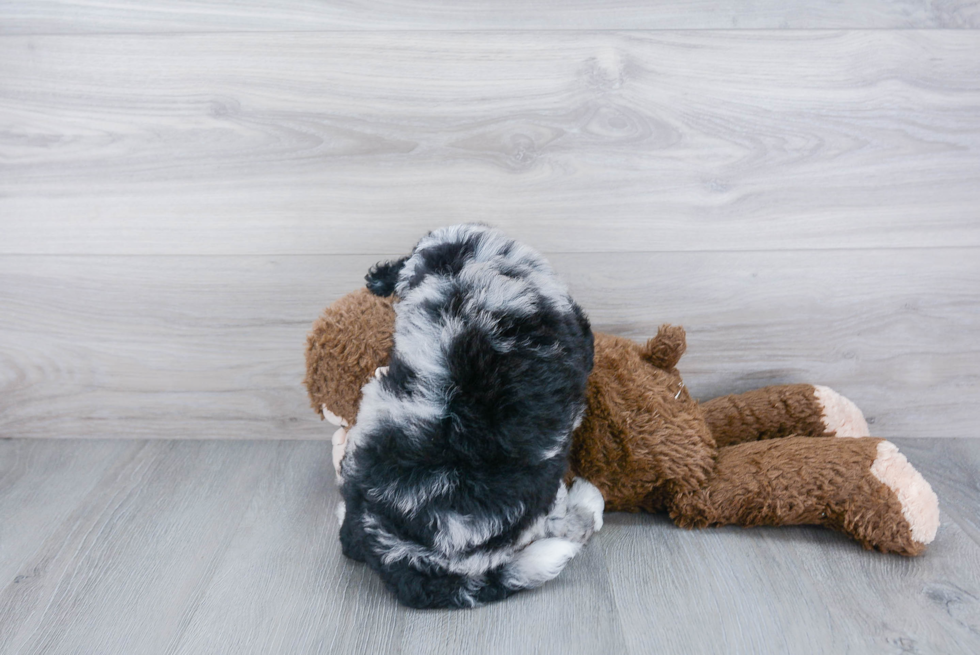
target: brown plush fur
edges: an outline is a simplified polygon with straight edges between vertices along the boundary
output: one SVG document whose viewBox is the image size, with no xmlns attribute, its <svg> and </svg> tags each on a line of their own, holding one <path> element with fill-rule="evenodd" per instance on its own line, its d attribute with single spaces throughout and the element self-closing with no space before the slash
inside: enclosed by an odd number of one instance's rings
<svg viewBox="0 0 980 655">
<path fill-rule="evenodd" d="M 660 509 L 648 506 L 650 494 L 672 495 L 701 488 L 714 466 L 716 448 L 700 409 L 687 392 L 676 369 L 665 370 L 651 365 L 644 356 L 649 352 L 628 339 L 595 332 L 595 362 L 587 390 L 587 411 L 582 423 L 574 435 L 570 462 L 572 471 L 593 483 L 603 493 L 607 511 L 636 511 L 641 508 Z M 669 362 L 677 359 L 669 357 L 661 361 Z"/>
<path fill-rule="evenodd" d="M 573 436 L 569 475 L 584 476 L 602 492 L 607 511 L 667 511 L 678 526 L 820 524 L 847 533 L 867 548 L 907 555 L 918 555 L 925 547 L 913 540 L 896 494 L 870 473 L 879 438 L 836 438 L 826 433 L 812 385 L 775 386 L 698 404 L 688 393 L 675 367 L 686 348 L 684 329 L 665 325 L 644 346 L 620 337 L 595 333 L 595 365 L 588 384 L 587 414 Z M 323 406 L 353 424 L 362 387 L 379 366 L 385 366 L 392 343 L 394 312 L 391 301 L 361 290 L 344 297 L 325 311 L 308 339 L 306 380 L 312 404 L 317 411 Z"/>
<path fill-rule="evenodd" d="M 709 400 L 701 405 L 708 426 L 718 446 L 722 447 L 750 441 L 787 437 L 792 435 L 805 436 L 829 436 L 821 419 L 821 410 L 814 396 L 814 388 L 806 383 L 768 387 L 736 395 L 729 395 Z"/>
<path fill-rule="evenodd" d="M 323 418 L 322 408 L 324 404 L 335 414 L 347 420 L 350 425 L 354 424 L 361 398 L 361 389 L 372 376 L 377 368 L 386 365 L 393 345 L 394 321 L 393 299 L 374 296 L 366 289 L 360 289 L 341 298 L 330 306 L 315 323 L 307 339 L 305 383 L 314 409 Z"/>
<path fill-rule="evenodd" d="M 880 439 L 868 438 L 845 439 L 831 438 L 789 437 L 784 439 L 749 442 L 720 449 L 713 473 L 701 488 L 673 497 L 670 507 L 671 518 L 681 527 L 702 527 L 729 524 L 745 526 L 768 525 L 819 524 L 850 534 L 866 548 L 909 555 L 919 555 L 926 546 L 911 540 L 911 528 L 903 516 L 901 505 L 893 492 L 870 473 Z"/>
</svg>

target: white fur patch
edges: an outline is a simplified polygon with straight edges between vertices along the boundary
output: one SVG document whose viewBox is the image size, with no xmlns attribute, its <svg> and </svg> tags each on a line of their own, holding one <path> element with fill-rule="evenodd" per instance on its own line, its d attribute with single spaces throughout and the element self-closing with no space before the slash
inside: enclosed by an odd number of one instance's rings
<svg viewBox="0 0 980 655">
<path fill-rule="evenodd" d="M 438 559 L 431 550 L 415 542 L 402 539 L 381 527 L 379 521 L 367 513 L 361 520 L 364 531 L 375 536 L 377 543 L 376 555 L 381 558 L 383 563 L 387 565 L 403 559 L 409 560 L 412 564 L 417 566 L 425 562 Z"/>
<path fill-rule="evenodd" d="M 566 565 L 581 549 L 581 544 L 558 538 L 547 538 L 532 543 L 516 554 L 514 559 L 504 570 L 503 583 L 511 588 L 531 588 L 536 587 L 556 577 Z"/>
<path fill-rule="evenodd" d="M 583 478 L 576 478 L 568 494 L 568 506 L 574 508 L 582 508 L 588 511 L 594 517 L 594 531 L 599 531 L 603 524 L 604 499 L 600 491 L 592 484 Z"/>
<path fill-rule="evenodd" d="M 513 556 L 513 548 L 505 548 L 494 551 L 488 552 L 480 552 L 461 558 L 446 558 L 442 564 L 448 571 L 473 578 L 477 578 L 490 570 L 500 566 L 511 560 Z"/>
<path fill-rule="evenodd" d="M 520 316 L 532 314 L 537 308 L 535 289 L 531 287 L 527 279 L 519 279 L 500 276 L 499 266 L 494 266 L 486 261 L 469 265 L 460 272 L 460 279 L 466 282 L 475 291 L 466 301 L 466 309 L 468 314 L 477 314 L 481 311 L 502 311 Z"/>
<path fill-rule="evenodd" d="M 467 584 L 472 586 L 471 592 L 479 586 L 478 578 L 491 569 L 502 565 L 513 558 L 513 548 L 505 548 L 488 552 L 480 552 L 461 558 L 433 549 L 427 548 L 414 542 L 401 539 L 380 527 L 378 521 L 370 516 L 364 516 L 362 523 L 366 531 L 375 535 L 381 548 L 377 553 L 385 564 L 390 564 L 403 559 L 409 560 L 413 565 L 432 564 L 442 567 L 451 572 L 474 577 Z"/>
<path fill-rule="evenodd" d="M 408 517 L 414 516 L 419 507 L 423 506 L 438 497 L 450 493 L 457 485 L 456 477 L 447 472 L 443 472 L 421 480 L 414 484 L 406 480 L 396 479 L 383 486 L 370 489 L 366 492 L 372 500 L 385 502 L 391 504 Z"/>
<path fill-rule="evenodd" d="M 492 521 L 478 521 L 472 517 L 467 516 L 454 512 L 444 512 L 436 517 L 439 528 L 434 537 L 434 544 L 441 551 L 454 554 L 485 542 L 500 531 L 501 526 Z"/>
<path fill-rule="evenodd" d="M 444 352 L 438 345 L 452 340 L 453 330 L 459 328 L 457 324 L 449 322 L 442 323 L 430 320 L 418 307 L 429 303 L 440 304 L 450 291 L 450 285 L 445 278 L 433 275 L 427 277 L 396 305 L 395 349 L 400 357 L 414 372 L 422 383 L 428 381 L 437 383 L 443 381 L 448 373 Z"/>
<path fill-rule="evenodd" d="M 555 446 L 542 452 L 540 458 L 541 462 L 549 460 L 563 453 L 565 449 L 565 441 L 559 441 Z"/>
<path fill-rule="evenodd" d="M 357 423 L 350 431 L 348 439 L 352 447 L 357 447 L 359 434 L 375 432 L 382 422 L 388 421 L 406 428 L 406 433 L 411 433 L 411 429 L 441 418 L 444 407 L 442 400 L 435 394 L 420 393 L 406 398 L 402 398 L 385 391 L 378 378 L 372 378 L 362 389 L 362 398 Z"/>
<path fill-rule="evenodd" d="M 438 528 L 434 538 L 434 546 L 440 551 L 451 555 L 481 544 L 511 528 L 524 514 L 525 510 L 524 504 L 519 504 L 501 511 L 500 515 L 479 518 L 451 511 L 440 513 L 435 518 Z"/>
<path fill-rule="evenodd" d="M 898 450 L 895 445 L 887 441 L 881 441 L 877 447 L 877 456 L 871 468 L 871 473 L 880 481 L 894 491 L 902 506 L 902 515 L 910 525 L 913 540 L 923 544 L 929 544 L 934 540 L 939 526 L 939 514 L 938 499 L 929 484 Z"/>
<path fill-rule="evenodd" d="M 338 525 L 342 525 L 345 517 L 346 509 L 346 505 L 344 501 L 340 500 L 335 510 L 335 513 L 338 520 Z"/>
<path fill-rule="evenodd" d="M 852 401 L 826 386 L 814 386 L 815 396 L 823 411 L 822 416 L 826 431 L 834 433 L 837 437 L 865 437 L 870 436 L 869 427 L 862 412 Z"/>
</svg>

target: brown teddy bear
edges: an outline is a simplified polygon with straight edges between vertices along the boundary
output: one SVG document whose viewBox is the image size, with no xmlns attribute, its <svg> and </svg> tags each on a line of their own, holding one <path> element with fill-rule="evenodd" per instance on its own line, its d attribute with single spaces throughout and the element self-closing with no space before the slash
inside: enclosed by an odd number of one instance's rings
<svg viewBox="0 0 980 655">
<path fill-rule="evenodd" d="M 589 380 L 587 413 L 573 436 L 569 477 L 581 476 L 601 490 L 607 511 L 667 511 L 676 524 L 683 527 L 819 524 L 847 533 L 867 549 L 918 556 L 934 538 L 939 524 L 938 501 L 931 488 L 891 442 L 870 437 L 862 412 L 850 401 L 827 387 L 799 384 L 769 387 L 698 403 L 690 395 L 675 367 L 686 348 L 684 329 L 666 325 L 643 346 L 629 339 L 595 332 L 595 365 Z M 339 427 L 333 437 L 336 470 L 344 453 L 346 430 L 357 417 L 361 387 L 386 364 L 393 342 L 395 298 L 381 298 L 362 288 L 341 298 L 324 311 L 307 339 L 305 383 L 314 409 Z"/>
</svg>

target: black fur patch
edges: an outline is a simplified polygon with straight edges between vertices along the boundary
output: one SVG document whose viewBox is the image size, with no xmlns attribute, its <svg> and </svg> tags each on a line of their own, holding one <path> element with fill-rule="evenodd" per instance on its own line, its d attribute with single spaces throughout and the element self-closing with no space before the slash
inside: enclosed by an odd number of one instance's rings
<svg viewBox="0 0 980 655">
<path fill-rule="evenodd" d="M 380 262 L 371 268 L 365 278 L 367 288 L 375 295 L 382 297 L 390 296 L 394 293 L 399 273 L 408 258 L 404 257 L 394 261 Z"/>
</svg>

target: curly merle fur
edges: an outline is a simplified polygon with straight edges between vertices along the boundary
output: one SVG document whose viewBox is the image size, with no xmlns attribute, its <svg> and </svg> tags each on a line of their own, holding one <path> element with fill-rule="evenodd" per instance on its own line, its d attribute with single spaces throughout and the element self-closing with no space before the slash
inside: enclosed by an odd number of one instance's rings
<svg viewBox="0 0 980 655">
<path fill-rule="evenodd" d="M 367 277 L 369 289 L 380 295 L 397 294 L 395 341 L 387 372 L 367 384 L 342 465 L 344 502 L 341 535 L 344 555 L 371 565 L 401 602 L 414 608 L 467 607 L 501 599 L 555 577 L 601 523 L 602 497 L 592 485 L 580 479 L 567 491 L 563 483 L 572 433 L 584 413 L 586 382 L 594 360 L 590 323 L 541 255 L 483 225 L 461 225 L 434 231 L 422 239 L 408 258 L 376 266 Z"/>
</svg>

